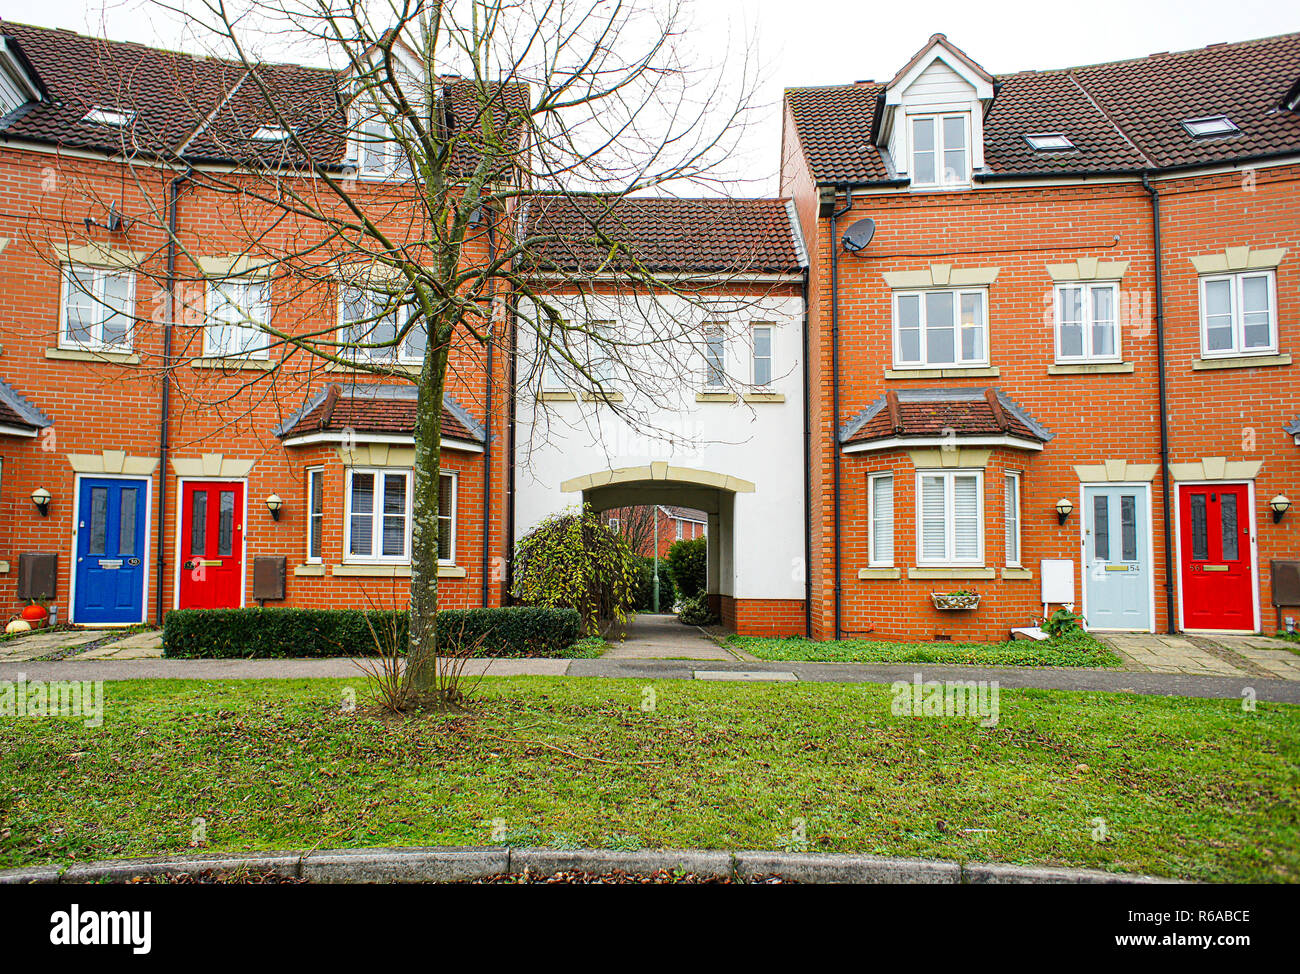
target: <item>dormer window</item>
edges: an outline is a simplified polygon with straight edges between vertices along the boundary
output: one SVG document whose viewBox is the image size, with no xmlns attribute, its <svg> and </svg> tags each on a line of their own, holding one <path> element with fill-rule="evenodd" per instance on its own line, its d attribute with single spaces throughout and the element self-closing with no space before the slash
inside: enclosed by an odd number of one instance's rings
<svg viewBox="0 0 1300 974">
<path fill-rule="evenodd" d="M 1237 125 L 1224 115 L 1218 115 L 1184 120 L 1182 124 L 1185 130 L 1194 138 L 1200 139 L 1221 136 L 1233 135 L 1240 131 Z"/>
<path fill-rule="evenodd" d="M 914 187 L 948 187 L 969 185 L 971 180 L 970 161 L 970 113 L 909 116 L 911 143 L 911 182 Z"/>
<path fill-rule="evenodd" d="M 132 123 L 135 117 L 135 112 L 100 106 L 96 106 L 83 117 L 82 121 L 89 124 L 119 128 L 124 128 Z"/>
<path fill-rule="evenodd" d="M 1076 148 L 1069 138 L 1059 133 L 1026 134 L 1024 138 L 1031 148 L 1038 152 L 1066 151 Z"/>
</svg>

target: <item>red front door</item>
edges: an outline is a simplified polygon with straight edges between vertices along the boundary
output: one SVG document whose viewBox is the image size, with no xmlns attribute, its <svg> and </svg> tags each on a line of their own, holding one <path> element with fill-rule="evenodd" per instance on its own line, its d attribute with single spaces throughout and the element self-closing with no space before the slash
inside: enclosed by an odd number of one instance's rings
<svg viewBox="0 0 1300 974">
<path fill-rule="evenodd" d="M 1254 631 L 1254 589 L 1252 575 L 1252 545 L 1253 513 L 1249 505 L 1249 492 L 1246 484 L 1224 485 L 1179 485 L 1179 500 L 1183 625 L 1187 629 Z"/>
<path fill-rule="evenodd" d="M 241 606 L 243 576 L 243 535 L 244 485 L 239 482 L 207 482 L 185 482 L 182 493 L 179 608 L 232 608 Z"/>
</svg>

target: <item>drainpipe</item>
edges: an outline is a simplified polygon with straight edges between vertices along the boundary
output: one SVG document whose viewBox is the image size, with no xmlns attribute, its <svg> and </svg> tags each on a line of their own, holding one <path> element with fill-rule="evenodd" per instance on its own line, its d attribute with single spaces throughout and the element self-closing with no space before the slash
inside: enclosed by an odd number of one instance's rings
<svg viewBox="0 0 1300 974">
<path fill-rule="evenodd" d="M 507 291 L 508 350 L 506 401 L 506 434 L 507 438 L 505 516 L 505 602 L 509 602 L 513 586 L 513 541 L 515 530 L 515 462 L 517 445 L 516 426 L 516 413 L 517 358 L 515 351 L 517 344 L 517 321 L 513 301 Z"/>
<path fill-rule="evenodd" d="M 841 524 L 842 520 L 841 485 L 841 454 L 838 441 L 840 420 L 839 369 L 838 258 L 837 219 L 851 210 L 853 205 L 853 190 L 851 186 L 845 186 L 846 202 L 844 209 L 830 212 L 831 255 L 831 288 L 832 420 L 831 441 L 833 452 L 834 559 L 834 639 L 840 640 L 842 632 L 842 577 Z"/>
<path fill-rule="evenodd" d="M 165 524 L 168 494 L 168 477 L 170 377 L 173 326 L 175 321 L 176 301 L 175 295 L 176 285 L 177 218 L 180 188 L 191 178 L 188 170 L 173 177 L 166 187 L 167 225 L 168 236 L 165 264 L 167 298 L 165 303 L 166 313 L 163 330 L 163 365 L 160 403 L 158 521 L 158 536 L 156 560 L 155 611 L 156 624 L 161 627 L 163 620 L 163 595 L 166 572 L 166 539 Z"/>
<path fill-rule="evenodd" d="M 492 518 L 491 513 L 493 462 L 493 421 L 494 351 L 495 336 L 494 325 L 496 286 L 496 279 L 494 275 L 489 281 L 489 314 L 487 328 L 488 343 L 486 361 L 487 372 L 485 402 L 486 429 L 484 459 L 484 481 L 482 493 L 482 538 L 481 591 L 482 607 L 488 607 L 490 587 L 489 581 L 490 541 Z M 495 212 L 489 211 L 488 217 L 487 236 L 489 263 L 494 262 L 496 254 L 495 223 Z"/>
<path fill-rule="evenodd" d="M 1142 174 L 1142 187 L 1150 195 L 1152 213 L 1155 290 L 1155 307 L 1154 311 L 1157 355 L 1158 393 L 1162 495 L 1163 542 L 1165 566 L 1164 584 L 1166 599 L 1167 629 L 1170 633 L 1177 631 L 1173 571 L 1170 460 L 1165 343 L 1164 338 L 1164 315 L 1161 224 L 1159 191 L 1149 182 L 1148 173 Z"/>
<path fill-rule="evenodd" d="M 812 612 L 811 605 L 812 583 L 811 565 L 812 543 L 811 502 L 811 460 L 812 438 L 810 410 L 809 319 L 808 303 L 809 297 L 809 267 L 803 269 L 801 290 L 803 306 L 802 321 L 802 368 L 803 402 L 803 480 L 805 519 L 804 555 L 805 593 L 805 638 L 812 638 Z"/>
</svg>

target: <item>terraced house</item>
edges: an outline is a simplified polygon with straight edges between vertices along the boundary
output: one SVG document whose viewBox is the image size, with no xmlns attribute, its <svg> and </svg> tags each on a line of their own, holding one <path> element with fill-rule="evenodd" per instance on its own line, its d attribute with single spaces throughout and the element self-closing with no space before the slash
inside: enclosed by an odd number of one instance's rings
<svg viewBox="0 0 1300 974">
<path fill-rule="evenodd" d="M 483 216 L 465 259 L 485 262 L 499 242 L 528 234 L 570 241 L 534 254 L 538 294 L 624 349 L 577 367 L 509 328 L 496 346 L 456 348 L 444 403 L 439 555 L 442 605 L 496 605 L 508 599 L 513 542 L 545 515 L 583 501 L 611 514 L 633 503 L 691 512 L 677 521 L 709 537 L 709 593 L 725 622 L 742 633 L 994 639 L 1069 605 L 1095 629 L 1260 631 L 1300 614 L 1300 531 L 1287 499 L 1300 490 L 1300 400 L 1292 358 L 1300 335 L 1300 34 L 1089 67 L 994 76 L 939 34 L 888 80 L 786 91 L 778 200 L 626 199 L 601 212 L 659 283 L 652 294 L 630 288 L 608 252 L 574 245 L 591 215 L 556 199 Z M 361 362 L 311 360 L 258 338 L 260 326 L 339 334 L 377 315 L 369 290 L 350 280 L 304 286 L 276 268 L 296 242 L 293 225 L 267 226 L 253 253 L 233 242 L 241 220 L 221 195 L 184 183 L 185 167 L 220 169 L 238 161 L 231 147 L 275 144 L 278 120 L 259 116 L 243 66 L 3 22 L 0 36 L 0 604 L 47 584 L 65 617 L 81 623 L 140 623 L 176 606 L 357 605 L 403 599 L 410 570 L 414 385 L 424 350 L 416 335 Z M 262 81 L 290 93 L 319 155 L 352 177 L 394 226 L 402 221 L 400 160 L 379 141 L 358 141 L 356 119 L 331 123 L 344 77 L 320 69 L 275 64 L 258 69 Z M 193 285 L 181 316 L 167 318 L 166 282 Z M 131 132 L 173 148 L 170 160 L 131 150 Z M 536 306 L 519 298 L 510 313 L 530 319 Z"/>
<path fill-rule="evenodd" d="M 816 538 L 810 599 L 813 633 L 961 637 L 1003 634 L 1069 602 L 1097 629 L 1254 631 L 1297 613 L 1272 602 L 1298 600 L 1288 563 L 1300 554 L 1295 516 L 1284 513 L 1300 479 L 1295 420 L 1300 404 L 1294 357 L 1300 337 L 1300 105 L 1300 34 L 1085 67 L 994 76 L 942 35 L 936 35 L 889 80 L 786 91 L 781 191 L 795 200 L 811 258 L 808 300 L 814 375 L 811 521 Z M 977 610 L 943 611 L 933 593 L 977 592 Z"/>
</svg>

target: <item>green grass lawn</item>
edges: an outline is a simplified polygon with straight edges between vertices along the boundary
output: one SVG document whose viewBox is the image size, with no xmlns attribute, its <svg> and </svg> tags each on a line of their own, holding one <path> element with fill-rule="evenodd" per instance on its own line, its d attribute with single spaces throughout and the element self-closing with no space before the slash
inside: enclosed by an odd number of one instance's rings
<svg viewBox="0 0 1300 974">
<path fill-rule="evenodd" d="M 390 719 L 368 711 L 363 681 L 140 681 L 106 684 L 104 726 L 92 730 L 75 718 L 0 719 L 0 865 L 13 865 L 167 853 L 188 848 L 197 818 L 205 822 L 208 849 L 223 850 L 431 844 L 489 844 L 494 840 L 561 846 L 767 848 L 790 846 L 797 819 L 803 819 L 809 850 L 1087 866 L 1217 880 L 1300 880 L 1300 708 L 1263 703 L 1249 713 L 1237 702 L 1024 690 L 1002 692 L 999 724 L 987 728 L 967 719 L 892 717 L 890 688 L 884 685 L 655 683 L 656 707 L 645 713 L 642 681 L 514 678 L 483 680 L 474 712 L 460 717 Z M 355 690 L 361 709 L 343 711 L 346 688 Z M 1105 820 L 1106 841 L 1093 841 L 1099 818 Z"/>
<path fill-rule="evenodd" d="M 988 666 L 1040 666 L 1105 667 L 1120 666 L 1121 660 L 1101 643 L 1086 634 L 1077 634 L 1041 642 L 1026 640 L 973 643 L 913 642 L 861 639 L 817 642 L 800 637 L 778 638 L 729 636 L 727 644 L 763 660 L 816 662 L 974 664 Z"/>
</svg>

